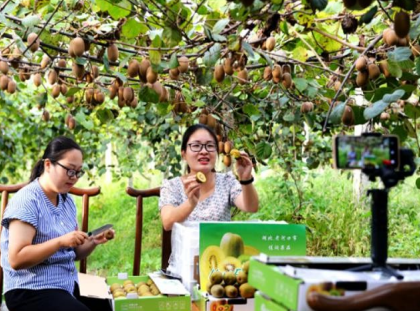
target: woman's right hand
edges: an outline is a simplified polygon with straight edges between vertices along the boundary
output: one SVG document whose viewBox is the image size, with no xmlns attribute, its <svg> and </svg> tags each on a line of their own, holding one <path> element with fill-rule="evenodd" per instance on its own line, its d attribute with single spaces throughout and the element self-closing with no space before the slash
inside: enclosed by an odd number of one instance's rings
<svg viewBox="0 0 420 311">
<path fill-rule="evenodd" d="M 60 237 L 60 241 L 61 247 L 68 247 L 66 248 L 73 247 L 71 248 L 76 247 L 83 244 L 88 237 L 88 236 L 85 232 L 81 231 L 72 231 Z"/>
<path fill-rule="evenodd" d="M 184 187 L 184 190 L 188 198 L 188 200 L 192 208 L 196 208 L 195 207 L 198 203 L 198 202 L 200 195 L 200 185 L 197 181 L 195 175 L 189 175 L 191 176 L 187 176 L 183 179 L 182 179 Z"/>
</svg>

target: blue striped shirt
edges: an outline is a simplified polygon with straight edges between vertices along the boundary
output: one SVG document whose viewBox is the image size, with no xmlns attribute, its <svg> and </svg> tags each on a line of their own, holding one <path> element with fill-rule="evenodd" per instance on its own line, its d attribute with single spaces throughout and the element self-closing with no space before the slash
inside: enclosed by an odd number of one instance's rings
<svg viewBox="0 0 420 311">
<path fill-rule="evenodd" d="M 74 286 L 75 282 L 78 282 L 78 274 L 75 265 L 75 259 L 76 255 L 73 248 L 62 248 L 41 263 L 37 265 L 27 269 L 14 270 L 10 265 L 8 258 L 9 234 L 9 222 L 15 219 L 20 220 L 31 225 L 37 230 L 34 238 L 32 244 L 40 244 L 52 239 L 73 231 L 77 229 L 77 224 L 76 207 L 71 196 L 67 195 L 65 201 L 62 195 L 59 195 L 59 199 L 58 206 L 54 206 L 44 193 L 37 179 L 16 193 L 11 199 L 5 211 L 2 222 L 3 228 L 1 236 L 1 264 L 4 270 L 4 292 L 16 289 L 28 289 L 32 290 L 53 289 L 61 289 L 73 294 Z"/>
</svg>

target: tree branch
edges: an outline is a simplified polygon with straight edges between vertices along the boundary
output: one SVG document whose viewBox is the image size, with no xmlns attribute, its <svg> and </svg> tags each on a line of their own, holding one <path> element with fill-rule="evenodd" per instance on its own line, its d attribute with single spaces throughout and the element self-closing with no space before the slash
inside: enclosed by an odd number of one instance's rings
<svg viewBox="0 0 420 311">
<path fill-rule="evenodd" d="M 322 35 L 340 43 L 341 44 L 355 50 L 362 52 L 366 49 L 365 48 L 357 46 L 355 46 L 345 41 L 330 34 L 316 28 L 310 27 L 307 29 L 317 32 Z"/>
</svg>

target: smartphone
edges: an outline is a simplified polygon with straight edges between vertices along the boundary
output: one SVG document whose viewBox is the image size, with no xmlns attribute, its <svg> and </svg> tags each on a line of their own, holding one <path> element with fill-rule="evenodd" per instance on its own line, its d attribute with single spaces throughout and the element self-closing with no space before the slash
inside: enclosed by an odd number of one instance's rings
<svg viewBox="0 0 420 311">
<path fill-rule="evenodd" d="M 393 135 L 379 136 L 370 135 L 352 136 L 339 135 L 334 137 L 333 155 L 335 168 L 340 169 L 379 169 L 385 166 L 396 169 L 399 169 L 399 142 L 398 137 Z"/>
</svg>

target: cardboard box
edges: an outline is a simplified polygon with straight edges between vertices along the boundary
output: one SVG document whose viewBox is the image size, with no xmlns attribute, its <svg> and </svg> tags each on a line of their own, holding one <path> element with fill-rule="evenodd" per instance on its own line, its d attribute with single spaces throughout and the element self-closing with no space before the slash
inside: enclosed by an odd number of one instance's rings
<svg viewBox="0 0 420 311">
<path fill-rule="evenodd" d="M 247 261 L 253 256 L 262 253 L 275 256 L 302 256 L 306 255 L 306 229 L 304 225 L 287 224 L 282 222 L 266 221 L 262 222 L 259 221 L 255 222 L 204 222 L 200 223 L 199 232 L 199 237 L 200 257 L 199 261 L 200 277 L 200 289 L 206 289 L 209 276 L 215 269 L 223 272 L 229 270 L 236 272 L 242 268 L 242 264 Z"/>
<path fill-rule="evenodd" d="M 198 299 L 194 302 L 200 311 L 249 311 L 260 310 L 255 308 L 254 298 L 250 299 L 238 298 L 215 298 L 205 292 L 199 290 L 198 284 L 194 289 L 194 295 Z"/>
<path fill-rule="evenodd" d="M 137 294 L 128 294 L 126 299 L 125 297 L 114 299 L 110 293 L 109 286 L 115 283 L 123 284 L 124 281 L 128 279 L 132 280 L 135 284 L 149 280 L 150 276 L 128 276 L 124 273 L 117 277 L 112 277 L 104 278 L 83 274 L 79 274 L 79 278 L 81 294 L 85 296 L 101 299 L 109 299 L 114 311 L 191 311 L 191 300 L 188 292 L 178 280 L 168 280 L 169 284 L 163 285 L 163 286 L 153 277 L 156 285 L 162 293 L 163 295 L 146 297 L 138 297 Z M 180 295 L 181 291 L 185 295 Z M 179 286 L 183 287 L 180 290 Z"/>
<path fill-rule="evenodd" d="M 255 297 L 255 311 L 288 311 L 288 309 L 281 305 L 277 303 L 273 300 L 266 296 L 260 292 L 256 292 Z"/>
<path fill-rule="evenodd" d="M 298 268 L 290 266 L 282 266 L 268 265 L 253 258 L 251 258 L 248 282 L 253 286 L 279 304 L 284 306 L 287 310 L 302 311 L 313 311 L 308 305 L 306 299 L 307 293 L 312 290 L 317 289 L 325 290 L 324 284 L 328 283 L 329 293 L 337 295 L 349 296 L 393 282 L 400 282 L 394 277 L 385 278 L 381 272 L 359 272 L 332 270 Z M 420 271 L 397 271 L 405 276 L 403 282 L 420 281 Z M 374 308 L 377 310 L 387 310 L 382 308 Z"/>
</svg>

